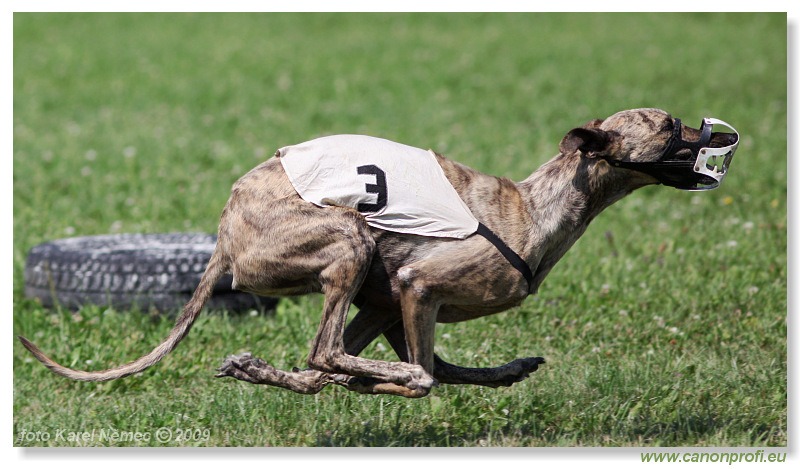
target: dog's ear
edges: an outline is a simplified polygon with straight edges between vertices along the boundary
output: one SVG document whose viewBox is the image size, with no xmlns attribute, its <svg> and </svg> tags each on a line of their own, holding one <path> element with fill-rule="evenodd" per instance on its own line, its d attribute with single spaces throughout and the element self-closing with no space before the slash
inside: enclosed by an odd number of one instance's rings
<svg viewBox="0 0 800 469">
<path fill-rule="evenodd" d="M 581 127 L 585 128 L 599 128 L 600 126 L 604 121 L 603 119 L 594 119 L 589 121 Z"/>
<path fill-rule="evenodd" d="M 599 126 L 603 120 L 595 120 L 589 122 L 583 127 L 572 129 L 562 140 L 558 146 L 562 154 L 572 154 L 578 151 L 585 157 L 593 158 L 607 150 L 614 137 L 614 134 L 600 129 Z"/>
</svg>

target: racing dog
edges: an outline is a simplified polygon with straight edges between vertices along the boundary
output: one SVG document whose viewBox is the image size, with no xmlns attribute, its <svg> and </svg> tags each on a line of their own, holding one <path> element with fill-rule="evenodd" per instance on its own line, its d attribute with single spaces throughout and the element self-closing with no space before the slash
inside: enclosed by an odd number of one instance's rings
<svg viewBox="0 0 800 469">
<path fill-rule="evenodd" d="M 433 353 L 435 324 L 463 321 L 507 310 L 537 291 L 541 282 L 599 213 L 637 188 L 659 183 L 690 191 L 717 187 L 726 174 L 739 140 L 738 132 L 720 120 L 705 118 L 700 129 L 690 128 L 660 109 L 626 110 L 569 131 L 561 141 L 557 155 L 520 183 L 481 173 L 437 154 L 369 137 L 345 136 L 331 137 L 284 148 L 238 180 L 221 215 L 218 243 L 201 281 L 167 338 L 150 353 L 128 364 L 103 371 L 77 371 L 57 364 L 24 337 L 19 338 L 38 360 L 54 372 L 71 379 L 93 381 L 111 380 L 140 372 L 161 360 L 186 336 L 222 274 L 231 272 L 235 288 L 263 295 L 299 295 L 317 292 L 324 295 L 322 318 L 308 357 L 308 369 L 278 370 L 250 354 L 227 357 L 216 376 L 283 387 L 299 393 L 317 393 L 330 382 L 361 393 L 384 393 L 410 397 L 425 397 L 437 383 L 508 386 L 527 377 L 545 361 L 540 357 L 521 358 L 495 368 L 466 368 L 447 363 Z M 359 352 L 383 333 L 401 360 L 388 362 L 359 357 Z M 441 195 L 419 208 L 404 208 L 429 192 L 413 185 L 428 176 L 441 179 Z M 331 195 L 312 195 L 335 166 L 344 168 L 333 177 Z M 455 213 L 446 224 L 436 217 L 437 200 L 453 200 L 440 208 Z M 360 308 L 358 314 L 346 325 L 350 303 Z M 712 132 L 713 125 L 725 125 L 734 133 Z M 433 162 L 424 175 L 413 168 Z M 414 164 L 387 167 L 407 158 Z"/>
</svg>

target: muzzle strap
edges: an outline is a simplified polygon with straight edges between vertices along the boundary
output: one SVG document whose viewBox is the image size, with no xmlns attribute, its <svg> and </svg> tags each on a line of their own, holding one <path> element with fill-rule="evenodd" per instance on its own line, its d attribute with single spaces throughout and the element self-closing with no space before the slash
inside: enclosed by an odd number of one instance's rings
<svg viewBox="0 0 800 469">
<path fill-rule="evenodd" d="M 530 268 L 525 261 L 502 240 L 498 236 L 482 223 L 479 223 L 476 233 L 482 236 L 495 246 L 498 251 L 505 257 L 510 264 L 522 274 L 528 284 L 528 292 L 531 291 L 533 280 L 533 274 Z"/>
</svg>

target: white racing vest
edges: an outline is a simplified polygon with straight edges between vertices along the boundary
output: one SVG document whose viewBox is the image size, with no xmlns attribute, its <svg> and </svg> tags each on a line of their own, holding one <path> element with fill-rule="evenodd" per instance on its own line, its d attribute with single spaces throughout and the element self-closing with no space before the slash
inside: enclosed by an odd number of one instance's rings
<svg viewBox="0 0 800 469">
<path fill-rule="evenodd" d="M 318 206 L 337 206 L 354 208 L 364 215 L 369 225 L 383 230 L 427 236 L 463 239 L 476 232 L 479 223 L 451 185 L 432 152 L 378 138 L 358 135 L 333 135 L 282 148 L 278 152 L 279 158 L 289 179 L 301 198 Z"/>
</svg>

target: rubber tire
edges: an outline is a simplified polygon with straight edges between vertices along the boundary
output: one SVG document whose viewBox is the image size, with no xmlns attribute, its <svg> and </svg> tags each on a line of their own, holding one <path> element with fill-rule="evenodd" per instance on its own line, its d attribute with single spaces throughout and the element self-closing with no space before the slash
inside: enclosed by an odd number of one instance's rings
<svg viewBox="0 0 800 469">
<path fill-rule="evenodd" d="M 180 310 L 188 300 L 196 287 L 216 244 L 216 235 L 201 233 L 172 233 L 168 234 L 123 234 L 65 238 L 38 245 L 29 251 L 24 272 L 26 297 L 38 299 L 46 308 L 58 305 L 73 309 L 89 304 L 125 309 L 136 308 L 147 310 L 154 308 L 160 311 Z M 232 290 L 232 276 L 226 275 L 215 286 L 213 295 L 206 306 L 212 309 L 223 309 L 231 311 L 266 310 L 273 308 L 278 300 Z"/>
</svg>

